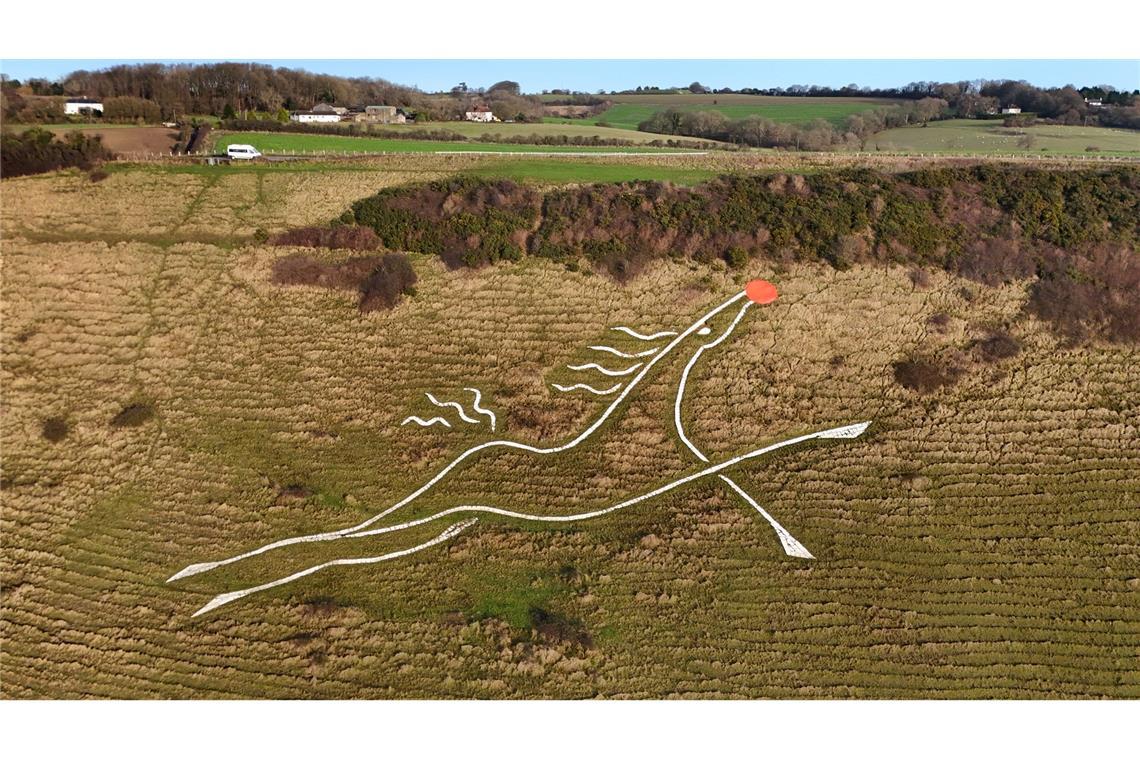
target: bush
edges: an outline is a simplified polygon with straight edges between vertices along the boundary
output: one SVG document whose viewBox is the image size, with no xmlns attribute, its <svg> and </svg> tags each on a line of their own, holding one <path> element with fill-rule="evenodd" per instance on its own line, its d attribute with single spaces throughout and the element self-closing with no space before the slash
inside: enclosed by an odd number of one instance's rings
<svg viewBox="0 0 1140 760">
<path fill-rule="evenodd" d="M 110 176 L 109 173 L 103 170 L 95 170 L 90 173 L 89 176 L 90 181 L 94 183 L 102 182 Z"/>
<path fill-rule="evenodd" d="M 278 285 L 307 285 L 332 289 L 353 290 L 360 292 L 359 310 L 363 313 L 393 307 L 405 293 L 411 296 L 416 279 L 414 270 L 406 255 L 401 253 L 390 253 L 382 256 L 358 256 L 333 264 L 321 262 L 302 254 L 296 254 L 278 259 L 274 264 L 271 280 Z"/>
<path fill-rule="evenodd" d="M 384 256 L 378 267 L 371 272 L 363 281 L 360 288 L 361 292 L 360 311 L 364 313 L 381 309 L 390 309 L 397 303 L 402 295 L 411 293 L 417 277 L 405 254 L 391 253 Z"/>
<path fill-rule="evenodd" d="M 64 439 L 67 435 L 69 431 L 69 427 L 65 420 L 59 417 L 52 417 L 43 421 L 42 428 L 42 437 L 51 442 L 57 442 Z"/>
<path fill-rule="evenodd" d="M 927 394 L 943 387 L 951 386 L 962 376 L 962 370 L 954 366 L 945 366 L 937 360 L 930 358 L 911 358 L 895 363 L 894 368 L 894 375 L 896 382 L 903 387 L 921 394 Z"/>
<path fill-rule="evenodd" d="M 1015 338 L 1005 331 L 997 330 L 985 339 L 978 342 L 976 346 L 983 361 L 991 363 L 1014 357 L 1021 352 L 1021 345 Z"/>
<path fill-rule="evenodd" d="M 5 132 L 0 137 L 0 174 L 5 177 L 14 177 L 48 172 L 64 168 L 75 167 L 89 171 L 97 162 L 111 159 L 115 156 L 105 149 L 99 136 L 88 136 L 78 131 L 69 132 L 63 139 L 55 139 L 51 132 L 40 128 L 32 128 L 18 134 Z"/>
<path fill-rule="evenodd" d="M 1056 332 L 1074 344 L 1085 342 L 1095 337 L 1117 342 L 1140 343 L 1140 257 L 1126 245 L 1104 244 L 1087 250 L 1058 254 L 1043 262 L 1039 279 L 1031 285 L 1026 310 L 1050 324 Z"/>
</svg>

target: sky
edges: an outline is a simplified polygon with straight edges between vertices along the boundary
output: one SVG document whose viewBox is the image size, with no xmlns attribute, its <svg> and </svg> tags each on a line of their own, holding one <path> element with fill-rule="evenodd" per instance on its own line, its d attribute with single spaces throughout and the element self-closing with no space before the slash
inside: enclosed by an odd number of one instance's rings
<svg viewBox="0 0 1140 760">
<path fill-rule="evenodd" d="M 557 88 L 584 91 L 632 89 L 640 85 L 675 86 L 697 81 L 708 87 L 785 87 L 796 84 L 842 86 L 850 83 L 872 87 L 891 87 L 915 81 L 955 81 L 979 79 L 1022 79 L 1040 87 L 1108 84 L 1125 91 L 1140 88 L 1140 60 L 520 60 L 360 60 L 313 60 L 259 59 L 255 62 L 337 75 L 378 77 L 427 91 L 447 90 L 462 81 L 473 87 L 486 86 L 505 79 L 518 81 L 525 93 Z M 142 60 L 25 60 L 9 59 L 0 61 L 0 71 L 17 80 L 40 76 L 52 80 L 78 69 L 97 69 L 121 63 L 138 63 Z M 163 64 L 182 61 L 160 60 Z"/>
</svg>

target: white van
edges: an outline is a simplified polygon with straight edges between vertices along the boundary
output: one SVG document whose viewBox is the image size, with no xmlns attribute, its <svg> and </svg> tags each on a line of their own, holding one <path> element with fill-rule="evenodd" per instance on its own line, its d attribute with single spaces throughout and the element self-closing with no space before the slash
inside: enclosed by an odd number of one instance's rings
<svg viewBox="0 0 1140 760">
<path fill-rule="evenodd" d="M 251 160 L 263 156 L 257 149 L 250 145 L 244 144 L 232 144 L 227 147 L 226 152 L 227 157 L 233 160 Z"/>
</svg>

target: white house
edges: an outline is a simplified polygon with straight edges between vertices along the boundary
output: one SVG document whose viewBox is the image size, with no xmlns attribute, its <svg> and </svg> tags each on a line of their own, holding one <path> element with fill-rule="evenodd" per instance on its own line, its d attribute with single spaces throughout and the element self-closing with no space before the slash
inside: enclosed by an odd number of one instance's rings
<svg viewBox="0 0 1140 760">
<path fill-rule="evenodd" d="M 491 122 L 496 120 L 491 109 L 484 105 L 477 105 L 472 110 L 465 112 L 465 120 L 476 122 Z"/>
<path fill-rule="evenodd" d="M 291 121 L 303 123 L 338 123 L 341 119 L 341 115 L 334 113 L 324 113 L 312 111 L 305 111 L 303 112 L 293 112 L 290 116 Z"/>
<path fill-rule="evenodd" d="M 291 121 L 306 123 L 333 123 L 341 121 L 342 117 L 348 112 L 348 109 L 343 107 L 337 107 L 324 103 L 320 103 L 312 108 L 310 111 L 303 111 L 293 112 L 290 116 Z"/>
<path fill-rule="evenodd" d="M 1090 107 L 1102 107 L 1103 103 L 1101 99 L 1097 98 L 1086 98 L 1085 101 L 1086 105 Z"/>
<path fill-rule="evenodd" d="M 102 102 L 96 99 L 83 97 L 81 98 L 71 98 L 66 101 L 64 105 L 64 111 L 65 115 L 92 115 L 97 113 L 101 116 L 104 110 Z"/>
<path fill-rule="evenodd" d="M 1016 106 L 1009 106 L 1001 108 L 1001 114 L 1019 114 L 1022 112 L 1020 108 Z"/>
</svg>

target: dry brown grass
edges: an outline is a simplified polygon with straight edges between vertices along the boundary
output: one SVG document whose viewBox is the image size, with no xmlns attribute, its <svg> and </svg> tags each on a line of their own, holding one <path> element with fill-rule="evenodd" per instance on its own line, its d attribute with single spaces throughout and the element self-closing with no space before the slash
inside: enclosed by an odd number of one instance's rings
<svg viewBox="0 0 1140 760">
<path fill-rule="evenodd" d="M 331 195 L 289 219 L 302 194 L 264 179 L 282 201 L 235 217 L 235 197 L 256 197 L 256 186 L 204 187 L 198 177 L 176 180 L 181 190 L 116 172 L 98 185 L 82 177 L 6 182 L 2 342 L 4 485 L 0 683 L 7 698 L 54 697 L 1062 697 L 1140 697 L 1134 658 L 1140 623 L 1137 590 L 1140 382 L 1133 350 L 1113 345 L 1064 349 L 1042 322 L 1019 316 L 1025 285 L 971 286 L 941 271 L 917 291 L 902 268 L 714 268 L 658 263 L 626 286 L 536 260 L 470 272 L 414 256 L 419 292 L 390 311 L 359 315 L 353 293 L 273 285 L 270 274 L 280 248 L 145 239 L 187 216 L 180 233 L 218 222 L 237 230 L 315 222 Z M 766 524 L 712 481 L 580 526 L 538 529 L 488 518 L 452 544 L 395 563 L 326 572 L 199 619 L 188 615 L 212 595 L 333 556 L 379 554 L 398 545 L 382 538 L 266 555 L 244 566 L 170 585 L 161 582 L 178 568 L 300 532 L 352 525 L 417 485 L 456 452 L 490 435 L 484 426 L 429 430 L 398 426 L 403 415 L 429 412 L 424 390 L 459 399 L 468 384 L 483 389 L 511 439 L 564 441 L 605 402 L 551 391 L 617 323 L 662 330 L 684 324 L 753 275 L 776 280 L 783 298 L 751 313 L 728 344 L 697 366 L 684 411 L 688 434 L 716 458 L 819 426 L 874 419 L 866 439 L 800 449 L 741 469 L 738 480 L 819 557 L 813 563 L 787 559 Z M 477 462 L 431 506 L 468 498 L 550 511 L 587 508 L 642 491 L 694 465 L 670 425 L 672 395 L 683 362 L 670 360 L 613 426 L 570 458 L 505 457 Z M 1022 352 L 995 364 L 973 363 L 955 386 L 921 397 L 894 384 L 893 363 L 918 352 L 960 352 L 989 333 L 969 325 L 1006 325 Z M 144 398 L 161 412 L 139 428 L 107 425 L 129 400 Z M 45 417 L 66 418 L 71 432 L 54 444 L 41 436 Z M 313 181 L 334 195 L 352 194 L 339 175 Z M 43 240 L 54 224 L 78 232 L 72 241 Z M 153 190 L 154 206 L 129 202 L 129 192 Z M 937 313 L 950 317 L 937 333 L 927 322 Z M 93 230 L 120 237 L 106 242 L 84 238 Z"/>
</svg>

